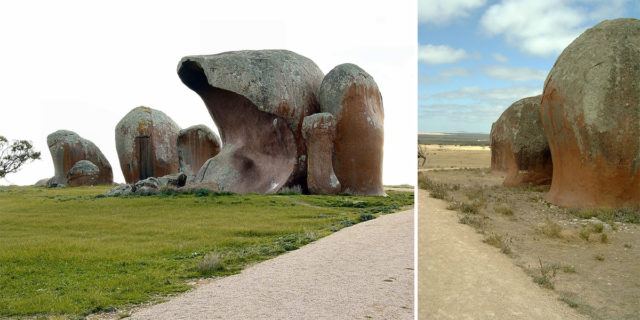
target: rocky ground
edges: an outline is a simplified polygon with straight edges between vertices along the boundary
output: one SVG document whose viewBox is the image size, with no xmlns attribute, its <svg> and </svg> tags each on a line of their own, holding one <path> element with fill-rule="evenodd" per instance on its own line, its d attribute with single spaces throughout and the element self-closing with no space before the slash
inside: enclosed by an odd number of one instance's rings
<svg viewBox="0 0 640 320">
<path fill-rule="evenodd" d="M 640 217 L 636 210 L 573 210 L 556 206 L 544 200 L 549 187 L 502 187 L 504 176 L 493 174 L 487 169 L 445 170 L 428 168 L 420 173 L 423 187 L 430 184 L 436 196 L 447 200 L 447 207 L 455 211 L 453 219 L 470 226 L 478 232 L 477 237 L 485 242 L 486 247 L 502 254 L 529 275 L 531 283 L 536 283 L 579 313 L 595 319 L 637 319 L 640 312 L 640 270 L 640 227 L 637 223 Z M 491 155 L 487 152 L 486 163 L 488 168 Z"/>
</svg>

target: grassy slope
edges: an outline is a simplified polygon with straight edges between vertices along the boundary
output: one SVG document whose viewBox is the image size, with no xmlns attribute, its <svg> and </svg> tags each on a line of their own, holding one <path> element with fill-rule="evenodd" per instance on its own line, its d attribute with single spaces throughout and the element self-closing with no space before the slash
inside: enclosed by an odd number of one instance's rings
<svg viewBox="0 0 640 320">
<path fill-rule="evenodd" d="M 0 187 L 0 316 L 45 314 L 82 315 L 151 300 L 155 297 L 188 290 L 187 280 L 196 277 L 236 273 L 249 263 L 263 260 L 296 248 L 348 225 L 371 218 L 372 213 L 396 211 L 403 205 L 413 204 L 413 193 L 389 192 L 390 197 L 320 196 L 286 195 L 164 195 L 124 198 L 95 197 L 107 191 L 109 187 L 94 187 L 51 189 L 39 187 Z M 213 250 L 221 256 L 224 269 L 203 275 L 195 267 L 206 253 Z"/>
</svg>

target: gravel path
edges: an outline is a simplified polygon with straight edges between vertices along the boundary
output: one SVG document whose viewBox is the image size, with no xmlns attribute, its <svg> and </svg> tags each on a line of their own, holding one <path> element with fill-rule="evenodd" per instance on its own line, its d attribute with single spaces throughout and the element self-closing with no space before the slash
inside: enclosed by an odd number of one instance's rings
<svg viewBox="0 0 640 320">
<path fill-rule="evenodd" d="M 223 278 L 200 286 L 165 303 L 159 304 L 140 310 L 132 315 L 132 319 L 365 319 L 370 317 L 374 319 L 413 319 L 414 282 L 413 209 L 385 216 L 346 228 L 299 249 L 247 268 L 239 274 Z"/>
<path fill-rule="evenodd" d="M 455 213 L 446 209 L 446 202 L 429 197 L 428 192 L 420 190 L 418 194 L 419 199 L 418 228 L 418 309 L 419 319 L 584 319 L 558 299 L 552 291 L 541 288 L 506 256 L 497 249 L 481 242 L 483 237 L 468 226 L 459 223 Z"/>
</svg>

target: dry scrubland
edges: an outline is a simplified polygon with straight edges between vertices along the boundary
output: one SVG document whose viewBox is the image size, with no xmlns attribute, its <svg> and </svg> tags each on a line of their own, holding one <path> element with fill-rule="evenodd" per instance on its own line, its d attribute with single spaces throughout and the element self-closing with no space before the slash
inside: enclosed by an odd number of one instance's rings
<svg viewBox="0 0 640 320">
<path fill-rule="evenodd" d="M 449 208 L 457 211 L 460 223 L 467 224 L 482 234 L 486 243 L 512 258 L 514 263 L 522 268 L 539 285 L 556 293 L 559 299 L 578 311 L 595 319 L 637 319 L 640 312 L 640 212 L 632 209 L 604 210 L 574 210 L 557 207 L 543 199 L 549 187 L 502 187 L 503 176 L 490 173 L 490 149 L 476 151 L 447 146 L 437 146 L 430 149 L 424 171 L 419 173 L 419 188 L 430 190 L 431 196 L 449 201 Z M 451 169 L 451 165 L 441 165 L 453 160 L 454 156 L 456 160 L 454 167 L 471 169 Z M 445 170 L 432 168 L 450 168 Z"/>
<path fill-rule="evenodd" d="M 413 204 L 413 192 L 387 191 L 390 197 L 330 196 L 314 196 L 294 194 L 262 195 L 218 194 L 199 189 L 189 194 L 177 194 L 167 191 L 158 195 L 118 197 L 103 197 L 109 186 L 49 189 L 42 187 L 0 187 L 0 309 L 0 317 L 82 318 L 93 313 L 106 312 L 116 317 L 126 315 L 123 310 L 135 304 L 152 301 L 190 289 L 193 279 L 237 273 L 249 264 L 261 261 L 297 248 L 345 227 L 374 218 L 380 214 L 394 212 Z"/>
</svg>

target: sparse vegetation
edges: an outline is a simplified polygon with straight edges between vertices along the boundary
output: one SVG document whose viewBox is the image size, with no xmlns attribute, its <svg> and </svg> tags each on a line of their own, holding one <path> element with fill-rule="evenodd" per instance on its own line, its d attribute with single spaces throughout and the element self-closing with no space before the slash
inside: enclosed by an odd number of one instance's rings
<svg viewBox="0 0 640 320">
<path fill-rule="evenodd" d="M 514 214 L 513 210 L 510 208 L 506 206 L 500 206 L 495 209 L 495 212 L 501 214 L 505 216 L 513 216 Z"/>
<path fill-rule="evenodd" d="M 490 233 L 483 241 L 484 242 L 495 247 L 500 249 L 502 253 L 506 254 L 510 254 L 511 250 L 507 243 L 507 242 L 511 240 L 507 240 L 503 239 L 503 237 L 499 235 L 494 233 Z"/>
<path fill-rule="evenodd" d="M 542 227 L 539 228 L 539 231 L 545 235 L 552 238 L 560 238 L 561 236 L 562 228 L 559 224 L 555 222 L 548 216 L 545 218 L 545 222 Z"/>
<path fill-rule="evenodd" d="M 460 223 L 469 225 L 473 227 L 477 230 L 483 230 L 485 226 L 484 216 L 479 216 L 463 215 L 459 220 Z"/>
<path fill-rule="evenodd" d="M 0 187 L 0 227 L 0 318 L 12 316 L 27 317 L 59 315 L 63 318 L 74 318 L 127 305 L 140 303 L 187 290 L 190 279 L 206 276 L 222 276 L 237 273 L 248 264 L 258 262 L 297 248 L 340 229 L 354 224 L 366 217 L 394 211 L 413 203 L 413 193 L 389 191 L 387 197 L 297 195 L 246 195 L 207 192 L 196 190 L 185 193 L 164 192 L 156 195 L 113 197 L 97 197 L 109 190 L 110 186 L 69 188 L 15 187 Z"/>
<path fill-rule="evenodd" d="M 565 273 L 576 273 L 576 270 L 574 266 L 570 265 L 566 265 L 562 266 L 562 271 Z"/>
<path fill-rule="evenodd" d="M 603 243 L 608 243 L 608 235 L 606 233 L 602 233 L 600 239 L 602 244 Z"/>
<path fill-rule="evenodd" d="M 560 301 L 565 302 L 569 307 L 573 308 L 577 308 L 578 306 L 578 304 L 566 297 L 562 297 L 561 299 L 560 297 Z"/>
<path fill-rule="evenodd" d="M 557 264 L 549 265 L 544 265 L 540 257 L 539 258 L 539 268 L 540 276 L 534 276 L 534 282 L 545 288 L 553 290 L 555 288 L 553 282 L 557 274 L 559 267 Z"/>
<path fill-rule="evenodd" d="M 549 186 L 506 187 L 502 185 L 504 175 L 489 173 L 489 169 L 469 169 L 437 170 L 423 171 L 433 183 L 457 186 L 457 190 L 447 189 L 448 208 L 459 211 L 459 222 L 473 226 L 479 232 L 488 237 L 492 234 L 502 235 L 504 241 L 507 233 L 514 235 L 507 246 L 518 253 L 510 255 L 515 264 L 524 266 L 538 284 L 545 286 L 549 283 L 562 290 L 560 294 L 568 299 L 566 303 L 572 306 L 577 302 L 581 311 L 595 319 L 633 319 L 640 311 L 640 306 L 627 303 L 635 298 L 640 279 L 636 262 L 640 259 L 640 250 L 635 249 L 640 229 L 640 208 L 598 209 L 568 209 L 553 204 L 545 200 Z M 432 146 L 428 166 L 442 165 L 446 163 L 455 163 L 457 167 L 489 165 L 490 153 L 481 154 L 475 150 L 464 151 L 450 146 L 443 146 L 441 151 Z M 461 213 L 460 206 L 463 202 L 470 203 L 483 201 L 479 214 Z M 606 286 L 601 285 L 602 270 L 615 270 L 617 276 L 625 273 L 625 277 L 609 277 Z M 531 269 L 527 267 L 532 259 L 546 261 L 565 261 L 549 265 L 537 266 Z M 502 207 L 510 208 L 515 212 L 513 216 L 502 214 Z M 455 156 L 461 159 L 474 157 L 468 161 L 451 159 Z M 605 307 L 599 303 L 605 297 L 608 302 Z M 539 269 L 546 271 L 546 278 Z M 593 268 L 594 264 L 599 264 L 600 268 Z M 554 269 L 558 270 L 554 278 Z"/>
</svg>

